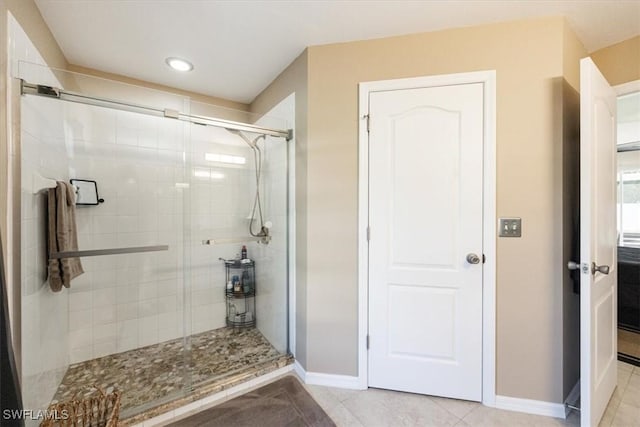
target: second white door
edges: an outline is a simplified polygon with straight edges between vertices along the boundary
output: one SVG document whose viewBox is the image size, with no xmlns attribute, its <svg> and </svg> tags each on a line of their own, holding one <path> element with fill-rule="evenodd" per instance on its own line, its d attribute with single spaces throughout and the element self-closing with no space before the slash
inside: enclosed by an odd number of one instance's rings
<svg viewBox="0 0 640 427">
<path fill-rule="evenodd" d="M 369 221 L 371 233 L 369 245 L 369 386 L 425 394 L 480 401 L 482 397 L 482 362 L 483 132 L 483 83 L 371 92 L 369 98 L 370 131 L 369 136 Z"/>
<path fill-rule="evenodd" d="M 598 426 L 617 384 L 617 274 L 616 183 L 616 96 L 615 92 L 590 58 L 583 58 L 581 62 L 580 88 L 581 102 L 581 142 L 580 153 L 581 193 L 580 226 L 581 284 L 580 288 L 581 314 L 580 336 L 581 340 L 581 426 Z"/>
</svg>

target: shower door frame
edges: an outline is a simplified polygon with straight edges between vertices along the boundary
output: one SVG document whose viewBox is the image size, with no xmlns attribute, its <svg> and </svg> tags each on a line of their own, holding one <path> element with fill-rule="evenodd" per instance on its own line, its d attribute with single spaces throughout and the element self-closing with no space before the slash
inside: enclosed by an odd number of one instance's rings
<svg viewBox="0 0 640 427">
<path fill-rule="evenodd" d="M 292 139 L 292 130 L 283 130 L 267 128 L 240 122 L 184 113 L 171 109 L 164 109 L 99 97 L 86 95 L 44 85 L 35 84 L 20 78 L 20 93 L 23 95 L 33 95 L 58 99 L 66 101 L 110 108 L 155 116 L 175 119 L 201 125 L 220 127 L 229 130 L 244 131 L 278 137 L 284 137 L 288 141 Z"/>
</svg>

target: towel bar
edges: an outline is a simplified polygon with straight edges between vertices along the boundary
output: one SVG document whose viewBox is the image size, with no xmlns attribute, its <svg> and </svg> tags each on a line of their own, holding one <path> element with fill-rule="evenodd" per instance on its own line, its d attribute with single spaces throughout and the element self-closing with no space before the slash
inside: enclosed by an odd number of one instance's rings
<svg viewBox="0 0 640 427">
<path fill-rule="evenodd" d="M 32 173 L 32 184 L 31 189 L 32 194 L 36 194 L 43 190 L 51 188 L 56 188 L 57 184 L 56 180 L 46 178 L 37 173 Z"/>
<path fill-rule="evenodd" d="M 202 245 L 214 245 L 235 243 L 252 242 L 269 243 L 271 236 L 264 236 L 256 237 L 252 236 L 250 237 L 231 238 L 215 239 L 207 239 L 202 241 Z"/>
<path fill-rule="evenodd" d="M 169 249 L 169 245 L 156 245 L 154 246 L 133 247 L 102 249 L 55 252 L 50 255 L 49 259 L 57 259 L 96 256 L 138 253 L 161 251 L 165 251 Z"/>
</svg>

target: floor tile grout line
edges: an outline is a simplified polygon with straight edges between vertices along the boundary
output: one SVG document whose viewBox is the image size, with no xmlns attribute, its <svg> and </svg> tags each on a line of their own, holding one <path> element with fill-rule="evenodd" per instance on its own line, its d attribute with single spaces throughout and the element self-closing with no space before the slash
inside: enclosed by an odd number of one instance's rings
<svg viewBox="0 0 640 427">
<path fill-rule="evenodd" d="M 480 406 L 477 406 L 471 409 L 461 420 L 466 422 L 465 419 L 478 409 L 484 405 L 481 403 L 480 402 Z M 498 409 L 496 408 L 491 408 L 494 409 Z"/>
<path fill-rule="evenodd" d="M 473 408 L 462 417 L 458 416 L 458 415 L 453 413 L 448 409 L 436 400 L 431 396 L 427 396 L 431 402 L 435 403 L 436 405 L 442 409 L 443 409 L 448 413 L 456 418 L 460 421 L 461 421 L 471 412 L 477 408 Z M 457 422 L 456 425 L 458 424 Z"/>
<path fill-rule="evenodd" d="M 462 419 L 461 419 L 452 427 L 457 427 L 461 425 L 462 425 L 462 423 L 466 424 L 466 422 Z"/>
<path fill-rule="evenodd" d="M 364 421 L 359 417 L 345 405 L 344 405 L 346 410 L 363 426 L 365 426 L 366 425 Z"/>
<path fill-rule="evenodd" d="M 340 398 L 333 390 L 335 389 L 332 387 L 327 387 L 327 389 L 332 396 L 340 403 L 342 403 L 354 397 L 355 397 L 355 393 L 353 396 L 349 396 L 344 399 L 340 399 Z M 362 391 L 367 391 L 365 390 L 359 390 Z"/>
</svg>

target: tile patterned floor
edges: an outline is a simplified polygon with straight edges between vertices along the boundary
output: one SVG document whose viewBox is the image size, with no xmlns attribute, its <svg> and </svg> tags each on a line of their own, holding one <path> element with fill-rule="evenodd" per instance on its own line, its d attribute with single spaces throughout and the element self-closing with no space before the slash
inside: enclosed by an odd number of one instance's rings
<svg viewBox="0 0 640 427">
<path fill-rule="evenodd" d="M 477 426 L 511 427 L 520 426 L 580 426 L 579 413 L 572 412 L 566 420 L 489 408 L 478 403 L 376 389 L 370 389 L 363 391 L 348 390 L 319 386 L 305 385 L 308 391 L 339 427 L 454 426 L 458 427 Z M 640 368 L 619 361 L 618 372 L 619 384 L 600 423 L 600 427 L 640 427 Z"/>
<path fill-rule="evenodd" d="M 228 377 L 282 356 L 256 328 L 242 329 L 222 328 L 191 336 L 191 358 L 186 359 L 182 338 L 72 365 L 68 369 L 54 397 L 53 402 L 60 401 L 91 394 L 93 385 L 97 385 L 108 391 L 113 387 L 122 391 L 121 413 L 135 413 L 136 407 L 169 398 L 173 396 L 179 397 L 186 388 L 196 388 L 200 385 Z"/>
</svg>

